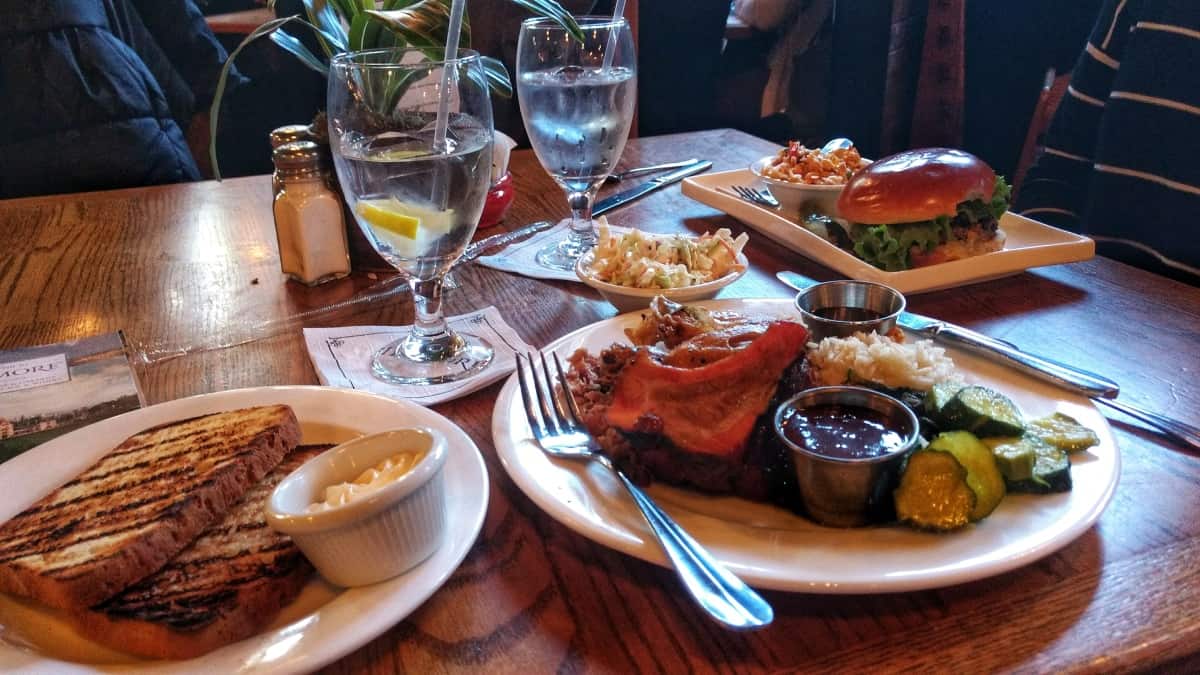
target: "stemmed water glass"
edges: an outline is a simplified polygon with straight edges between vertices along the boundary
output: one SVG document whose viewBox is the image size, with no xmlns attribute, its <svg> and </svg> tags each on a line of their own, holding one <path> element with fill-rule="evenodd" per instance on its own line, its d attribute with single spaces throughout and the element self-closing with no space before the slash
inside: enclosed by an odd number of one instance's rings
<svg viewBox="0 0 1200 675">
<path fill-rule="evenodd" d="M 327 111 L 332 152 L 339 181 L 359 227 L 382 258 L 407 277 L 415 304 L 415 322 L 409 335 L 384 347 L 373 358 L 372 371 L 380 380 L 404 384 L 436 384 L 465 378 L 484 370 L 495 354 L 491 346 L 480 337 L 451 331 L 441 311 L 443 277 L 474 235 L 489 187 L 493 138 L 492 111 L 480 56 L 463 49 L 450 61 L 435 50 L 385 49 L 340 54 L 330 61 Z"/>
<path fill-rule="evenodd" d="M 525 128 L 541 165 L 564 190 L 572 213 L 569 238 L 540 251 L 536 256 L 540 264 L 553 269 L 572 270 L 578 257 L 595 245 L 596 235 L 591 213 L 594 196 L 621 156 L 630 129 L 637 90 L 635 53 L 629 25 L 625 20 L 608 17 L 584 17 L 576 19 L 585 37 L 581 43 L 551 19 L 527 19 L 520 29 L 517 57 L 517 91 Z"/>
</svg>

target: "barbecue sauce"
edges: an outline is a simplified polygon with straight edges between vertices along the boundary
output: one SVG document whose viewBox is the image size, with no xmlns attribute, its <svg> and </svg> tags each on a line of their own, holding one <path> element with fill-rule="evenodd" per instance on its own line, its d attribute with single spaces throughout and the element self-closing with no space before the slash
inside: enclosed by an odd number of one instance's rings
<svg viewBox="0 0 1200 675">
<path fill-rule="evenodd" d="M 790 442 L 815 454 L 836 459 L 869 459 L 889 454 L 901 448 L 905 444 L 902 435 L 889 427 L 888 418 L 883 414 L 872 409 L 858 406 L 832 405 L 820 405 L 789 411 L 782 425 L 784 433 Z"/>
</svg>

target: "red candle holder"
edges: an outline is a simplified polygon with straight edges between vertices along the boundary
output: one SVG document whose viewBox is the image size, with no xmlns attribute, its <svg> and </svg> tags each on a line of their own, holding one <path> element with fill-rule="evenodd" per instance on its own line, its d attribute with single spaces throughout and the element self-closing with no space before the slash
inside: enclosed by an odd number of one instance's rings
<svg viewBox="0 0 1200 675">
<path fill-rule="evenodd" d="M 501 222 L 504 218 L 515 197 L 511 172 L 507 172 L 497 181 L 492 185 L 487 194 L 484 206 L 478 227 L 483 228 L 493 226 Z"/>
</svg>

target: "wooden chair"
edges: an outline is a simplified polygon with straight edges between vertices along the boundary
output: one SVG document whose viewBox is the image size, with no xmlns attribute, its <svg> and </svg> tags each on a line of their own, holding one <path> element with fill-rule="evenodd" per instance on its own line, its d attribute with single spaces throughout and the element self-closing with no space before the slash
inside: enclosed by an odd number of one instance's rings
<svg viewBox="0 0 1200 675">
<path fill-rule="evenodd" d="M 965 87 L 965 12 L 966 0 L 928 0 L 924 34 L 909 142 L 910 147 L 962 147 L 964 134 Z"/>
<path fill-rule="evenodd" d="M 1015 201 L 1026 174 L 1043 150 L 1044 135 L 1067 89 L 1070 79 L 1070 74 L 1058 75 L 1052 67 L 1046 73 L 1045 79 L 1027 131 L 1013 179 L 1013 201 Z"/>
<path fill-rule="evenodd" d="M 966 0 L 889 0 L 856 5 L 854 12 L 843 9 L 840 2 L 834 22 L 834 69 L 831 99 L 829 135 L 843 135 L 853 138 L 868 156 L 879 157 L 908 148 L 938 146 L 963 147 L 966 139 Z M 1025 129 L 1024 142 L 1012 177 L 1014 196 L 1041 150 L 1042 138 L 1067 87 L 1069 75 L 1058 75 L 1052 68 L 1046 75 L 1040 95 L 1027 129 L 1018 123 L 1011 129 L 1014 147 Z"/>
<path fill-rule="evenodd" d="M 828 119 L 837 123 L 829 128 L 829 135 L 851 136 L 868 156 L 883 156 L 907 148 L 921 146 L 962 146 L 965 68 L 965 0 L 891 0 L 885 3 L 862 3 L 850 11 L 839 4 L 834 17 L 834 65 Z"/>
</svg>

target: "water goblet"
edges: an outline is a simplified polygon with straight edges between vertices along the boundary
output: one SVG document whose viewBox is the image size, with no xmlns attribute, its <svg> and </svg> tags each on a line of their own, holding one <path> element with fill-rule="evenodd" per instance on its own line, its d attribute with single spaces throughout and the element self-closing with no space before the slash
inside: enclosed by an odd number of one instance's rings
<svg viewBox="0 0 1200 675">
<path fill-rule="evenodd" d="M 488 89 L 479 54 L 461 49 L 452 60 L 433 49 L 384 49 L 339 54 L 330 61 L 327 109 L 331 148 L 340 185 L 361 230 L 380 256 L 405 276 L 412 291 L 416 317 L 410 334 L 386 346 L 373 358 L 372 373 L 382 380 L 403 384 L 435 384 L 464 379 L 482 371 L 494 357 L 494 350 L 483 338 L 450 330 L 441 312 L 443 278 L 474 235 L 489 187 L 493 141 L 493 121 Z"/>
<path fill-rule="evenodd" d="M 571 215 L 569 237 L 538 252 L 536 260 L 550 269 L 573 270 L 577 258 L 596 244 L 596 234 L 591 213 L 594 196 L 619 160 L 629 133 L 637 91 L 635 53 L 629 25 L 625 20 L 606 17 L 584 17 L 576 19 L 585 37 L 581 43 L 550 19 L 527 19 L 521 25 L 517 55 L 517 91 L 525 128 L 541 165 L 567 194 Z"/>
</svg>

